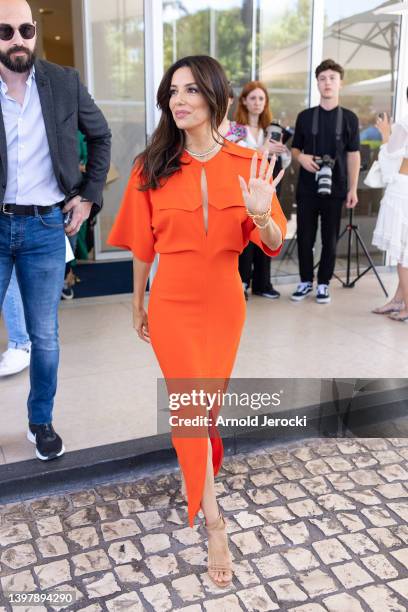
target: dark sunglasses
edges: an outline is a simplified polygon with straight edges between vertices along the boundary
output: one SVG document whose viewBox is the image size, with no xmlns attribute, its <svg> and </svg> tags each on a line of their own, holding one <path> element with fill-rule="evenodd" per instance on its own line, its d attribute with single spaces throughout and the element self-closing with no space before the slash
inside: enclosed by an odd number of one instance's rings
<svg viewBox="0 0 408 612">
<path fill-rule="evenodd" d="M 0 24 L 0 39 L 3 41 L 9 41 L 13 39 L 16 30 L 18 30 L 20 34 L 23 39 L 30 39 L 34 38 L 36 31 L 36 26 L 30 23 L 25 23 L 16 28 L 15 28 L 9 24 Z"/>
</svg>

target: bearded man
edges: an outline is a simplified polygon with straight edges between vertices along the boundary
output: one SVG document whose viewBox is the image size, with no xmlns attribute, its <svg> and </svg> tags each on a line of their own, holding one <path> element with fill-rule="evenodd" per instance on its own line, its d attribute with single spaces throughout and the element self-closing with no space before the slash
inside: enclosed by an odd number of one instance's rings
<svg viewBox="0 0 408 612">
<path fill-rule="evenodd" d="M 28 399 L 28 439 L 36 445 L 36 456 L 43 461 L 60 457 L 65 451 L 61 437 L 55 432 L 52 422 L 53 405 L 56 391 L 59 356 L 58 327 L 58 306 L 64 279 L 65 263 L 65 234 L 73 236 L 90 213 L 92 206 L 101 207 L 102 193 L 110 162 L 111 134 L 105 119 L 82 83 L 76 70 L 37 59 L 35 53 L 37 32 L 29 4 L 24 0 L 0 0 L 0 309 L 14 266 L 20 288 L 28 333 L 31 341 L 30 392 Z M 85 176 L 79 170 L 77 139 L 78 129 L 86 136 L 88 150 L 88 161 Z"/>
</svg>

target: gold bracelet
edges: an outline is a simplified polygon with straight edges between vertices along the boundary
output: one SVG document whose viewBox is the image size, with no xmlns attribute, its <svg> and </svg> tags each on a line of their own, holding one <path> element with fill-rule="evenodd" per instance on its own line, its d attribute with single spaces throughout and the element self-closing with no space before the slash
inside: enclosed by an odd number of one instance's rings
<svg viewBox="0 0 408 612">
<path fill-rule="evenodd" d="M 269 206 L 268 210 L 263 213 L 257 214 L 251 213 L 247 208 L 247 214 L 250 218 L 254 219 L 256 218 L 262 220 L 264 220 L 270 216 L 271 212 L 271 206 Z"/>
<path fill-rule="evenodd" d="M 253 222 L 257 228 L 258 227 L 260 229 L 264 229 L 268 226 L 269 222 L 269 221 L 271 217 L 269 216 L 267 219 L 266 223 L 263 225 L 259 225 L 253 218 Z"/>
</svg>

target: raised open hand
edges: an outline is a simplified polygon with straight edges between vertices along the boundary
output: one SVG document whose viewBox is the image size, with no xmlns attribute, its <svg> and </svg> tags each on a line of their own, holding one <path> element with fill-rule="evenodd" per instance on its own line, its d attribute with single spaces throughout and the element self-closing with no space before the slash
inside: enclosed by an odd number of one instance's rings
<svg viewBox="0 0 408 612">
<path fill-rule="evenodd" d="M 272 156 L 270 162 L 268 162 L 268 155 L 265 150 L 259 169 L 259 174 L 257 177 L 257 168 L 258 156 L 255 152 L 251 163 L 250 176 L 248 185 L 243 177 L 239 175 L 239 180 L 242 191 L 243 197 L 247 210 L 254 215 L 261 215 L 269 210 L 271 203 L 273 194 L 275 191 L 284 174 L 283 168 L 274 180 L 271 181 L 276 161 L 276 155 Z"/>
</svg>

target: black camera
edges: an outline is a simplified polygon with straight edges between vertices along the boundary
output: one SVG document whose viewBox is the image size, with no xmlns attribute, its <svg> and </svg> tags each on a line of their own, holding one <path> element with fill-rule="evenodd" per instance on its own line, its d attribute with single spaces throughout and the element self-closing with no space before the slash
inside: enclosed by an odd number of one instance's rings
<svg viewBox="0 0 408 612">
<path fill-rule="evenodd" d="M 335 160 L 329 155 L 325 154 L 320 158 L 314 158 L 315 163 L 319 166 L 319 170 L 316 172 L 315 177 L 317 184 L 317 192 L 319 196 L 327 197 L 331 195 L 332 191 L 332 171 L 335 164 Z"/>
<path fill-rule="evenodd" d="M 269 140 L 271 141 L 275 141 L 280 142 L 283 133 L 283 129 L 279 122 L 275 121 L 270 124 L 268 131 L 269 131 Z"/>
</svg>

